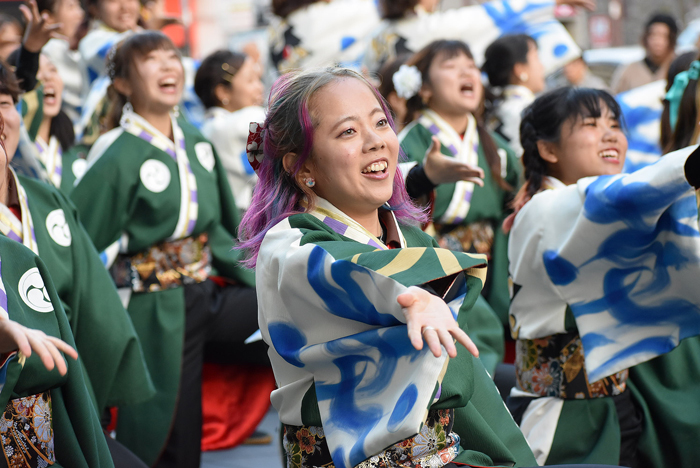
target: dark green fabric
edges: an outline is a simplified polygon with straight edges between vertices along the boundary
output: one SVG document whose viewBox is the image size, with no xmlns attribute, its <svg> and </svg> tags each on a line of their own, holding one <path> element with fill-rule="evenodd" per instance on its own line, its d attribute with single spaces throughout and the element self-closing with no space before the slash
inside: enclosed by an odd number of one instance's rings
<svg viewBox="0 0 700 468">
<path fill-rule="evenodd" d="M 682 341 L 679 346 L 669 353 L 631 368 L 628 384 L 636 403 L 642 408 L 644 415 L 643 432 L 639 442 L 640 468 L 656 468 L 663 467 L 686 468 L 696 467 L 700 458 L 700 337 L 693 337 Z"/>
<path fill-rule="evenodd" d="M 113 463 L 94 407 L 91 403 L 80 361 L 66 358 L 68 370 L 66 376 L 60 376 L 57 370 L 47 371 L 37 354 L 33 353 L 22 366 L 15 357 L 8 364 L 7 378 L 0 394 L 0 404 L 3 409 L 11 399 L 19 398 L 50 390 L 52 401 L 52 421 L 57 462 L 54 466 L 70 468 L 112 468 Z M 0 235 L 0 258 L 2 262 L 2 278 L 8 297 L 9 318 L 25 326 L 41 330 L 49 335 L 58 337 L 75 347 L 71 329 L 47 269 L 43 262 L 24 246 Z M 47 312 L 38 312 L 28 307 L 20 297 L 17 288 L 23 274 L 33 268 L 37 268 L 43 279 L 46 292 L 55 310 Z"/>
<path fill-rule="evenodd" d="M 449 361 L 447 370 L 442 382 L 441 394 L 438 402 L 431 406 L 435 409 L 455 408 L 455 430 L 462 439 L 461 447 L 467 451 L 457 459 L 482 466 L 533 466 L 537 464 L 522 434 L 507 411 L 493 382 L 485 371 L 481 360 L 473 358 L 463 346 L 457 344 L 458 356 Z M 321 221 L 310 215 L 296 215 L 289 218 L 290 225 L 302 231 L 301 245 L 312 243 L 323 248 L 336 259 L 351 258 L 359 264 L 372 269 L 378 269 L 387 264 L 398 254 L 399 250 L 375 251 L 374 247 L 361 244 L 336 233 Z M 431 247 L 436 247 L 435 240 L 416 227 L 401 226 L 408 247 L 425 247 L 426 251 L 417 263 L 407 272 L 394 274 L 390 277 L 407 286 L 424 284 L 438 278 L 443 271 Z M 480 294 L 482 284 L 480 279 L 467 275 L 467 294 L 458 316 L 458 323 L 483 350 L 488 349 L 488 339 L 481 341 L 486 335 L 475 333 L 471 326 L 478 328 L 481 320 L 487 320 L 474 312 L 483 311 L 482 303 L 487 306 Z M 302 401 L 302 418 L 305 425 L 322 425 L 313 385 Z M 464 268 L 480 263 L 463 254 L 454 254 Z M 496 322 L 502 340 L 502 331 L 497 319 L 488 308 L 489 316 Z"/>
<path fill-rule="evenodd" d="M 89 381 L 90 387 L 94 392 L 96 408 L 99 414 L 108 407 L 126 405 L 144 401 L 153 396 L 154 390 L 131 319 L 123 307 L 113 283 L 89 237 L 80 223 L 75 207 L 59 190 L 45 183 L 18 175 L 19 180 L 26 192 L 40 256 L 52 275 L 56 289 L 71 326 Z M 63 211 L 71 238 L 70 246 L 59 245 L 49 234 L 47 223 L 50 214 L 57 210 Z"/>
<path fill-rule="evenodd" d="M 508 211 L 506 205 L 508 193 L 494 181 L 491 170 L 485 158 L 481 144 L 478 151 L 478 166 L 484 170 L 484 187 L 475 186 L 468 215 L 462 224 L 466 225 L 479 221 L 490 220 L 494 229 L 494 242 L 489 266 L 492 270 L 490 278 L 492 283 L 486 298 L 489 304 L 504 325 L 508 325 L 508 311 L 509 305 L 507 236 L 503 233 L 501 225 Z M 416 124 L 406 134 L 400 144 L 409 160 L 421 163 L 432 142 L 432 133 L 420 124 Z M 496 134 L 490 134 L 499 148 L 507 152 L 507 170 L 505 181 L 516 189 L 520 182 L 521 163 L 505 141 Z M 433 218 L 438 219 L 445 213 L 454 192 L 455 183 L 439 185 L 435 191 L 435 202 Z M 444 155 L 451 156 L 450 151 L 443 145 L 441 150 Z"/>
<path fill-rule="evenodd" d="M 77 177 L 74 171 L 74 165 L 76 161 L 85 159 L 89 151 L 89 147 L 84 145 L 79 144 L 72 146 L 69 150 L 62 153 L 62 172 L 60 190 L 67 196 L 69 196 L 73 189 Z"/>
<path fill-rule="evenodd" d="M 95 161 L 71 193 L 88 233 L 100 252 L 126 233 L 129 237 L 128 254 L 142 251 L 171 236 L 177 223 L 180 204 L 180 188 L 177 164 L 168 154 L 132 134 L 124 132 L 119 135 L 104 153 Z M 157 392 L 156 397 L 143 404 L 128 407 L 120 411 L 117 438 L 147 463 L 153 463 L 165 443 L 174 411 L 180 377 L 185 311 L 184 292 L 180 288 L 166 291 L 132 294 L 128 309 L 142 344 L 145 359 Z M 195 144 L 207 141 L 196 129 L 181 119 L 179 123 L 185 136 L 187 155 L 198 186 L 198 216 L 193 235 L 208 232 L 214 273 L 250 286 L 254 285 L 254 273 L 238 264 L 242 252 L 233 249 L 240 217 L 223 168 L 215 152 L 215 166 L 211 172 L 201 165 L 194 149 Z M 171 178 L 169 185 L 160 193 L 152 193 L 141 183 L 139 169 L 147 159 L 156 159 L 169 167 Z"/>
<path fill-rule="evenodd" d="M 503 402 L 494 385 L 492 380 L 478 360 L 474 360 L 473 384 L 474 388 L 473 396 L 467 405 L 456 409 L 454 431 L 460 435 L 461 439 L 460 445 L 463 451 L 454 461 L 479 466 L 525 466 L 529 467 L 538 466 L 534 456 L 522 433 L 513 420 L 509 412 L 503 410 Z"/>
<path fill-rule="evenodd" d="M 567 464 L 597 464 L 618 465 L 620 457 L 620 428 L 615 404 L 613 398 L 598 398 L 585 400 L 565 400 L 559 418 L 550 453 L 546 461 L 546 465 Z"/>
</svg>

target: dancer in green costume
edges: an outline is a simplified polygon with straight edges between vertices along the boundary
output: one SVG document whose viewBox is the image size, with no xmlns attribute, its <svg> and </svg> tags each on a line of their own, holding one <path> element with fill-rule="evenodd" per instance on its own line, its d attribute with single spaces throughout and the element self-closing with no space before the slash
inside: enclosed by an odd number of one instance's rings
<svg viewBox="0 0 700 468">
<path fill-rule="evenodd" d="M 240 346 L 237 358 L 253 356 L 250 346 L 243 352 L 243 341 L 258 328 L 253 273 L 238 264 L 239 253 L 233 249 L 240 216 L 229 188 L 225 171 L 211 145 L 196 129 L 178 117 L 175 108 L 181 96 L 184 76 L 178 52 L 167 37 L 158 32 L 145 32 L 134 35 L 122 42 L 110 58 L 109 67 L 115 98 L 112 120 L 116 127 L 98 139 L 88 157 L 88 169 L 71 194 L 87 231 L 100 252 L 114 245 L 120 253 L 111 269 L 116 283 L 130 295 L 128 309 L 142 344 L 146 361 L 157 392 L 155 397 L 144 403 L 120 411 L 116 437 L 149 464 L 159 466 L 199 467 L 201 430 L 201 369 L 205 342 L 223 342 L 230 351 Z"/>
</svg>

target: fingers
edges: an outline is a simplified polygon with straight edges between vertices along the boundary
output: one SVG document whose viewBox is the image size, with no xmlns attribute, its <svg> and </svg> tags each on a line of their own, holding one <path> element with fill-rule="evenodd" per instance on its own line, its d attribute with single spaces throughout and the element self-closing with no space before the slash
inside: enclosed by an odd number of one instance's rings
<svg viewBox="0 0 700 468">
<path fill-rule="evenodd" d="M 31 8 L 32 16 L 38 20 L 41 17 L 36 0 L 28 0 L 28 3 Z"/>
<path fill-rule="evenodd" d="M 409 320 L 407 324 L 408 332 L 408 336 L 411 343 L 413 347 L 417 350 L 422 350 L 423 346 L 423 339 L 421 325 L 413 320 Z"/>
<path fill-rule="evenodd" d="M 403 308 L 409 308 L 417 301 L 417 297 L 409 290 L 409 291 L 403 293 L 397 296 L 397 301 L 399 305 Z"/>
<path fill-rule="evenodd" d="M 471 353 L 475 357 L 479 358 L 479 353 L 478 349 L 474 343 L 471 339 L 462 329 L 457 326 L 455 329 L 451 330 L 451 335 Z"/>
<path fill-rule="evenodd" d="M 26 328 L 16 323 L 12 323 L 9 331 L 14 341 L 17 345 L 18 350 L 27 357 L 31 356 L 32 350 L 31 346 L 28 339 L 26 335 Z"/>
<path fill-rule="evenodd" d="M 25 5 L 20 5 L 19 8 L 21 12 L 24 17 L 26 23 L 29 24 L 33 21 L 31 10 Z"/>
<path fill-rule="evenodd" d="M 447 351 L 449 357 L 452 358 L 456 357 L 457 353 L 456 347 L 455 347 L 453 338 L 449 331 L 440 329 L 438 331 L 438 335 L 441 343 Z"/>
<path fill-rule="evenodd" d="M 437 330 L 431 327 L 430 328 L 424 327 L 423 329 L 422 336 L 429 348 L 432 353 L 435 357 L 440 357 L 442 353 L 441 342 Z"/>
<path fill-rule="evenodd" d="M 53 342 L 47 340 L 45 342 L 46 348 L 49 352 L 54 363 L 58 370 L 61 376 L 67 374 L 67 366 L 65 361 L 63 357 Z"/>
<path fill-rule="evenodd" d="M 36 330 L 28 330 L 26 335 L 32 348 L 37 354 L 48 371 L 53 370 L 55 364 L 53 356 L 47 347 L 44 340 L 46 336 L 44 333 Z"/>
<path fill-rule="evenodd" d="M 78 354 L 76 350 L 72 347 L 63 341 L 55 337 L 49 336 L 48 340 L 53 343 L 56 348 L 63 352 L 75 360 L 78 358 Z"/>
<path fill-rule="evenodd" d="M 437 136 L 432 136 L 431 140 L 432 140 L 431 146 L 428 151 L 431 152 L 441 153 L 441 144 Z"/>
</svg>

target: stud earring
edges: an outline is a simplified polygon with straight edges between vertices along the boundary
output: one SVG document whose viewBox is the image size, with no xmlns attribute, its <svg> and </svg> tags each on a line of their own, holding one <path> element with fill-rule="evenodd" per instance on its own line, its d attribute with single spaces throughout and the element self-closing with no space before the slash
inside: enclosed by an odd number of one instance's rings
<svg viewBox="0 0 700 468">
<path fill-rule="evenodd" d="M 305 179 L 305 185 L 310 188 L 313 188 L 315 185 L 315 180 L 312 178 L 309 178 Z"/>
<path fill-rule="evenodd" d="M 228 98 L 223 98 L 222 101 L 222 103 L 224 106 L 229 104 L 229 102 Z"/>
<path fill-rule="evenodd" d="M 520 78 L 521 82 L 527 82 L 529 78 L 529 75 L 525 72 L 524 72 L 519 75 L 519 80 Z"/>
</svg>

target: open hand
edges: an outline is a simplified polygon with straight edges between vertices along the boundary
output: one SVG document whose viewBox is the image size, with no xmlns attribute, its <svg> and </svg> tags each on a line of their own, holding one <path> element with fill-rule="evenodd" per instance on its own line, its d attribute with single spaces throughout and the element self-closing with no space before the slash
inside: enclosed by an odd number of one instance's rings
<svg viewBox="0 0 700 468">
<path fill-rule="evenodd" d="M 27 25 L 23 41 L 24 46 L 29 52 L 38 53 L 51 38 L 58 38 L 66 40 L 68 39 L 57 31 L 62 27 L 62 23 L 49 23 L 48 13 L 40 14 L 36 0 L 27 0 L 27 4 L 19 7 L 26 21 Z"/>
<path fill-rule="evenodd" d="M 556 0 L 556 5 L 568 5 L 574 7 L 581 7 L 587 10 L 592 11 L 596 10 L 596 0 Z"/>
<path fill-rule="evenodd" d="M 51 370 L 56 367 L 61 375 L 67 374 L 67 365 L 60 351 L 62 351 L 74 359 L 77 359 L 78 355 L 75 349 L 60 339 L 50 336 L 39 330 L 28 328 L 10 319 L 4 318 L 0 320 L 0 353 L 7 353 L 16 350 L 18 350 L 27 357 L 31 356 L 33 350 L 38 354 L 47 370 Z"/>
<path fill-rule="evenodd" d="M 429 180 L 435 185 L 465 181 L 472 182 L 483 187 L 483 182 L 484 172 L 479 166 L 472 166 L 458 161 L 453 158 L 443 155 L 440 150 L 441 146 L 439 139 L 433 135 L 431 147 L 427 150 L 423 165 L 424 171 Z"/>
<path fill-rule="evenodd" d="M 473 356 L 478 357 L 479 353 L 476 346 L 469 337 L 459 326 L 447 304 L 440 298 L 420 288 L 413 286 L 397 297 L 397 302 L 403 307 L 403 311 L 407 321 L 408 335 L 413 346 L 418 350 L 422 349 L 424 340 L 435 357 L 441 357 L 441 345 L 444 346 L 449 356 L 453 358 L 458 354 L 453 339 L 455 339 L 464 346 Z"/>
</svg>

